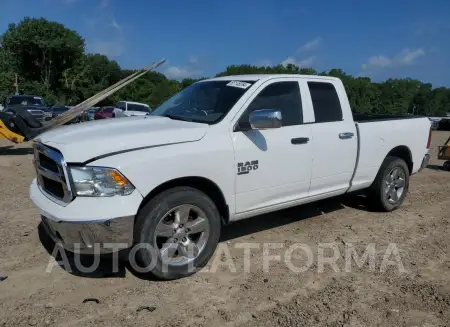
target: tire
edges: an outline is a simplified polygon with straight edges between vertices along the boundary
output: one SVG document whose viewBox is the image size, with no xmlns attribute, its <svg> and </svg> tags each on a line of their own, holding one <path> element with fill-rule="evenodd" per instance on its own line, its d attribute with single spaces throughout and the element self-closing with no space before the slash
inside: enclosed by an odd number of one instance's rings
<svg viewBox="0 0 450 327">
<path fill-rule="evenodd" d="M 190 187 L 176 187 L 162 192 L 149 201 L 137 214 L 134 229 L 134 239 L 135 245 L 139 245 L 135 254 L 136 261 L 142 269 L 149 272 L 159 279 L 170 280 L 186 277 L 195 273 L 205 266 L 213 254 L 219 241 L 221 230 L 221 220 L 219 212 L 213 201 L 203 191 Z M 187 247 L 180 248 L 182 240 L 190 243 L 197 235 L 200 250 L 195 258 L 181 257 L 190 262 L 170 262 L 164 261 L 161 252 L 162 244 L 170 244 L 177 248 L 177 255 Z M 199 211 L 198 217 L 205 215 L 202 225 L 207 221 L 208 225 L 208 231 L 197 234 L 188 234 L 187 226 L 193 226 L 193 221 L 200 218 L 194 218 Z M 185 226 L 177 225 L 181 228 L 175 228 L 173 224 L 177 227 L 176 214 L 167 216 L 167 214 L 179 210 L 175 208 L 187 208 L 188 215 L 179 214 L 190 219 Z M 167 237 L 155 237 L 160 234 L 161 227 L 163 223 L 164 232 L 168 233 Z M 169 235 L 181 230 L 180 234 Z M 150 245 L 149 250 L 143 247 Z M 179 243 L 174 243 L 177 239 Z"/>
<path fill-rule="evenodd" d="M 450 161 L 446 161 L 443 165 L 443 169 L 447 171 L 450 171 Z"/>
<path fill-rule="evenodd" d="M 400 158 L 392 156 L 387 156 L 381 166 L 379 171 L 369 191 L 370 202 L 374 207 L 377 210 L 388 212 L 398 209 L 402 204 L 408 192 L 410 175 L 408 167 L 405 161 Z M 395 171 L 399 172 L 403 176 L 396 181 L 392 181 L 391 173 Z M 398 187 L 402 184 L 401 180 L 403 177 L 403 188 L 400 192 Z M 397 190 L 396 194 L 394 194 L 394 190 Z"/>
</svg>

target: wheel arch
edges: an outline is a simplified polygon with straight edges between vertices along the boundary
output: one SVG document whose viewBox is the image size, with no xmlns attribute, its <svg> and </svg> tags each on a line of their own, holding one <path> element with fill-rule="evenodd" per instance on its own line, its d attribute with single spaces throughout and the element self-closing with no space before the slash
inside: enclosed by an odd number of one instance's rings
<svg viewBox="0 0 450 327">
<path fill-rule="evenodd" d="M 148 194 L 144 198 L 140 205 L 139 210 L 147 203 L 158 194 L 168 189 L 180 186 L 186 186 L 195 188 L 203 192 L 210 197 L 217 207 L 219 211 L 223 224 L 225 225 L 229 223 L 230 214 L 229 212 L 229 208 L 224 195 L 222 191 L 218 185 L 209 179 L 204 177 L 194 176 L 188 176 L 186 177 L 176 178 L 165 182 L 161 184 L 156 187 Z"/>
<path fill-rule="evenodd" d="M 403 145 L 401 145 L 396 147 L 389 151 L 384 159 L 384 161 L 387 157 L 392 156 L 397 157 L 403 159 L 406 163 L 408 167 L 409 171 L 410 176 L 411 175 L 413 170 L 413 163 L 411 151 L 408 146 Z"/>
</svg>

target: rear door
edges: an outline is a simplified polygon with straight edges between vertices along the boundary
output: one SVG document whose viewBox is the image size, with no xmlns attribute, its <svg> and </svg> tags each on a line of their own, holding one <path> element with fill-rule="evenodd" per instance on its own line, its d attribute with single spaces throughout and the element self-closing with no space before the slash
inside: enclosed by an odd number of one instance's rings
<svg viewBox="0 0 450 327">
<path fill-rule="evenodd" d="M 333 192 L 342 193 L 347 190 L 356 164 L 357 150 L 357 134 L 350 107 L 348 102 L 343 85 L 335 80 L 310 80 L 307 82 L 310 95 L 308 99 L 311 103 L 314 113 L 314 122 L 311 126 L 314 143 L 312 150 L 313 159 L 310 192 L 310 196 Z"/>
<path fill-rule="evenodd" d="M 295 78 L 283 78 L 265 82 L 250 98 L 238 122 L 247 122 L 250 112 L 260 109 L 272 109 L 281 110 L 283 127 L 273 129 L 241 131 L 236 126 L 232 136 L 235 153 L 236 173 L 236 214 L 245 214 L 254 210 L 264 210 L 274 205 L 287 203 L 308 196 L 312 161 L 311 132 L 311 125 L 303 123 L 310 118 L 303 110 L 301 89 L 299 80 Z"/>
</svg>

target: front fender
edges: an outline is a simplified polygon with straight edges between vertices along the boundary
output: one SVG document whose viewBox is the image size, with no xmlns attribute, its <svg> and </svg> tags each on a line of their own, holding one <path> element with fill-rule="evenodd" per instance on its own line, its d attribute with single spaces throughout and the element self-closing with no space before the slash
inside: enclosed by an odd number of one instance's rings
<svg viewBox="0 0 450 327">
<path fill-rule="evenodd" d="M 228 134 L 221 134 L 214 136 L 214 142 L 211 142 L 211 136 L 199 141 L 180 144 L 175 144 L 124 153 L 100 159 L 90 163 L 90 165 L 113 167 L 119 170 L 136 188 L 144 198 L 160 185 L 172 180 L 193 176 L 208 179 L 218 186 L 224 197 L 230 213 L 230 221 L 235 215 L 235 201 L 234 197 L 235 185 L 235 174 L 234 151 Z"/>
</svg>

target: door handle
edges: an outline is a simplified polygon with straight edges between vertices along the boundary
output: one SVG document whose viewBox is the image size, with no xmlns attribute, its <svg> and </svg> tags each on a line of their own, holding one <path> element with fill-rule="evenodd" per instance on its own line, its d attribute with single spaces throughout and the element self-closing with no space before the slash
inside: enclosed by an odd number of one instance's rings
<svg viewBox="0 0 450 327">
<path fill-rule="evenodd" d="M 300 138 L 295 138 L 291 139 L 291 143 L 295 145 L 301 144 L 305 144 L 309 142 L 309 138 L 305 137 L 298 137 Z"/>
<path fill-rule="evenodd" d="M 353 137 L 354 135 L 355 134 L 350 132 L 346 132 L 344 133 L 340 133 L 339 136 L 340 139 L 349 139 Z"/>
</svg>

